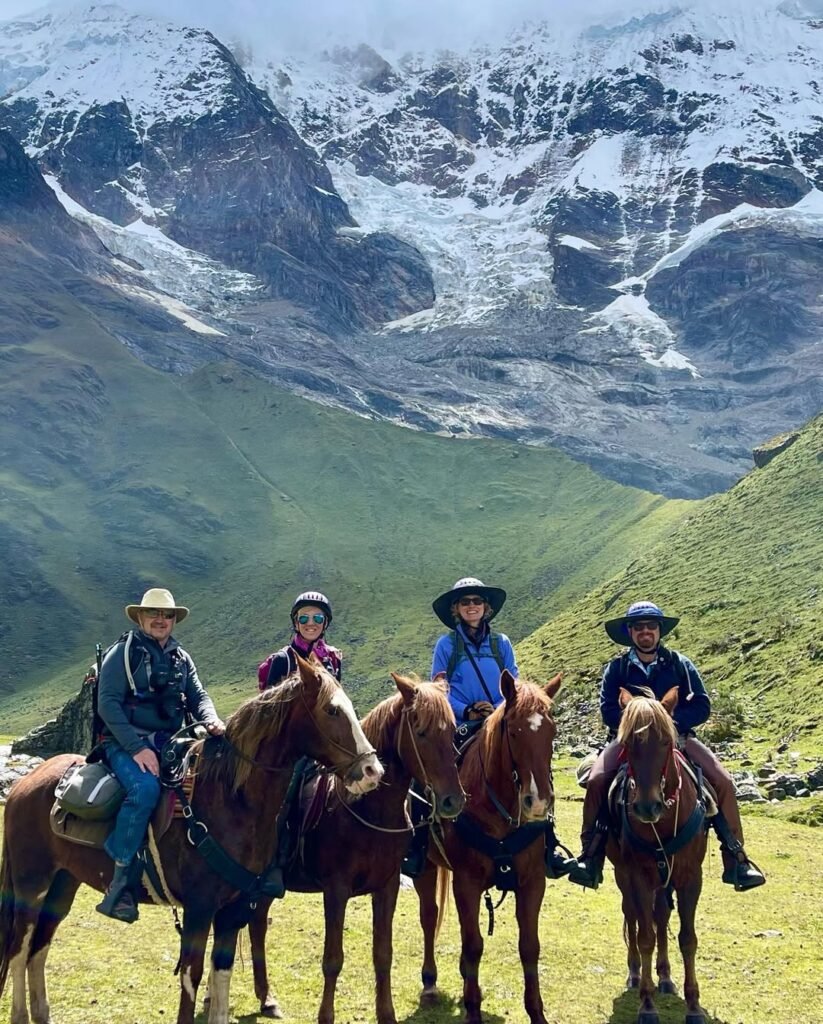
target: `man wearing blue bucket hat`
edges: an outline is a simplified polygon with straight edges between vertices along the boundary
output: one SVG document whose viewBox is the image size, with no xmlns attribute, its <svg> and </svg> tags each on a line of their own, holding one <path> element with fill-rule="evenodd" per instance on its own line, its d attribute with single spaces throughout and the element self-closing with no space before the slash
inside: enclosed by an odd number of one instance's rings
<svg viewBox="0 0 823 1024">
<path fill-rule="evenodd" d="M 708 719 L 711 709 L 710 701 L 698 670 L 687 657 L 660 643 L 678 625 L 679 619 L 665 615 L 657 605 L 648 600 L 631 604 L 625 615 L 606 621 L 604 626 L 609 639 L 629 649 L 606 664 L 601 682 L 600 699 L 601 715 L 610 732 L 610 740 L 593 765 L 587 785 L 584 807 L 581 856 L 569 875 L 570 881 L 595 890 L 601 882 L 609 827 L 607 802 L 609 789 L 618 772 L 620 747 L 615 738 L 622 713 L 620 702 L 621 687 L 636 695 L 650 689 L 659 700 L 673 687 L 678 687 L 679 697 L 673 716 L 680 737 L 679 744 L 689 759 L 698 765 L 716 792 L 719 811 L 711 820 L 720 839 L 724 869 L 722 879 L 740 892 L 766 883 L 763 874 L 746 856 L 743 846 L 743 833 L 733 779 L 711 750 L 695 738 L 693 730 Z"/>
</svg>

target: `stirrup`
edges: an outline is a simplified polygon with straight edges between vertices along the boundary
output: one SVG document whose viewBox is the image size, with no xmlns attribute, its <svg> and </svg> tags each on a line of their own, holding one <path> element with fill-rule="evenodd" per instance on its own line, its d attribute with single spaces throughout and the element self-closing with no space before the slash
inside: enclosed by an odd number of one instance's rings
<svg viewBox="0 0 823 1024">
<path fill-rule="evenodd" d="M 571 883 L 596 890 L 603 881 L 603 860 L 595 856 L 578 859 L 571 869 L 568 876 Z"/>
<path fill-rule="evenodd" d="M 117 865 L 112 880 L 102 900 L 95 909 L 103 915 L 128 924 L 135 922 L 140 917 L 134 894 L 130 887 L 130 866 Z"/>
<path fill-rule="evenodd" d="M 744 891 L 758 887 L 766 883 L 766 877 L 756 864 L 748 859 L 737 861 L 723 871 L 722 879 L 723 883 L 733 885 L 736 892 Z"/>
<path fill-rule="evenodd" d="M 579 864 L 576 859 L 566 847 L 558 843 L 554 849 L 546 848 L 544 859 L 546 877 L 550 879 L 557 879 L 565 876 Z M 558 851 L 564 851 L 566 857 Z"/>
</svg>

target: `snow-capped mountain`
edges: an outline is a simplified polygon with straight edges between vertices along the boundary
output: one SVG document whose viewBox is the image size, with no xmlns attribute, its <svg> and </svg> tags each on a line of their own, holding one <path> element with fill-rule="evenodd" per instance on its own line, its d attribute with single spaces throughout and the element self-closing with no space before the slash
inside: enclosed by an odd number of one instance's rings
<svg viewBox="0 0 823 1024">
<path fill-rule="evenodd" d="M 116 251 L 143 264 L 155 285 L 197 307 L 198 287 L 183 288 L 184 266 L 199 253 L 243 273 L 210 292 L 240 334 L 229 345 L 232 356 L 319 399 L 422 427 L 554 442 L 617 478 L 673 494 L 706 493 L 748 469 L 751 445 L 814 414 L 823 398 L 819 273 L 823 215 L 823 132 L 820 115 L 823 80 L 823 4 L 698 2 L 629 9 L 608 24 L 576 28 L 532 23 L 504 41 L 447 53 L 379 51 L 366 45 L 332 49 L 316 57 L 280 56 L 258 42 L 224 45 L 209 33 L 101 7 L 60 15 L 47 13 L 0 26 L 0 121 L 23 142 L 73 211 Z M 284 331 L 281 308 L 259 298 L 255 278 L 266 296 L 283 297 L 326 316 L 298 315 Z M 308 367 L 303 356 L 306 337 L 320 338 Z M 184 248 L 174 271 L 167 240 Z M 205 262 L 203 285 L 216 266 Z"/>
</svg>

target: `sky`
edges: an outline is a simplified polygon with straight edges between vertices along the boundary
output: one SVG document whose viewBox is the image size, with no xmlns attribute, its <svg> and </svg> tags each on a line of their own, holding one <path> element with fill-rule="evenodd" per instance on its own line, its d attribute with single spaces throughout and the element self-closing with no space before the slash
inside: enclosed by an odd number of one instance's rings
<svg viewBox="0 0 823 1024">
<path fill-rule="evenodd" d="M 471 38 L 498 39 L 529 19 L 545 19 L 566 27 L 576 21 L 613 23 L 650 10 L 705 4 L 716 9 L 718 3 L 724 6 L 735 0 L 119 0 L 119 6 L 210 28 L 222 38 L 244 37 L 257 46 L 265 39 L 277 40 L 277 50 L 285 46 L 314 49 L 332 44 L 365 41 L 379 48 L 455 47 Z M 0 21 L 44 7 L 36 0 L 0 0 Z M 811 11 L 823 13 L 823 0 L 783 0 Z M 748 0 L 749 6 L 774 5 L 779 0 Z M 59 0 L 52 6 L 78 6 L 77 0 Z"/>
</svg>

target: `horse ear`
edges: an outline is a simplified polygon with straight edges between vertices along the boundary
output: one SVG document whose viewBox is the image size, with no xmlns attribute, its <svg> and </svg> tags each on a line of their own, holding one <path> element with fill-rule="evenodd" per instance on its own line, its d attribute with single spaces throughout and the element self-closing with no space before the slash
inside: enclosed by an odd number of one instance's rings
<svg viewBox="0 0 823 1024">
<path fill-rule="evenodd" d="M 396 685 L 398 690 L 402 696 L 404 704 L 411 705 L 414 701 L 416 695 L 417 689 L 413 681 L 406 677 L 392 672 L 391 675 Z"/>
<path fill-rule="evenodd" d="M 679 687 L 674 685 L 663 697 L 661 702 L 670 716 L 672 716 L 674 711 L 677 706 L 679 698 Z"/>
<path fill-rule="evenodd" d="M 301 678 L 302 685 L 307 696 L 311 698 L 316 699 L 319 694 L 322 681 L 320 674 L 317 670 L 317 666 L 321 664 L 312 652 L 310 659 L 304 659 L 299 654 L 295 654 L 299 674 Z"/>
<path fill-rule="evenodd" d="M 508 669 L 503 669 L 501 674 L 500 683 L 500 690 L 507 704 L 511 703 L 514 700 L 516 692 L 516 682 L 515 678 Z"/>
<path fill-rule="evenodd" d="M 554 698 L 561 688 L 562 683 L 563 673 L 559 672 L 543 686 L 544 691 L 550 698 Z"/>
<path fill-rule="evenodd" d="M 621 708 L 625 708 L 628 703 L 634 698 L 630 691 L 623 687 L 620 687 L 619 694 L 619 704 Z"/>
</svg>

